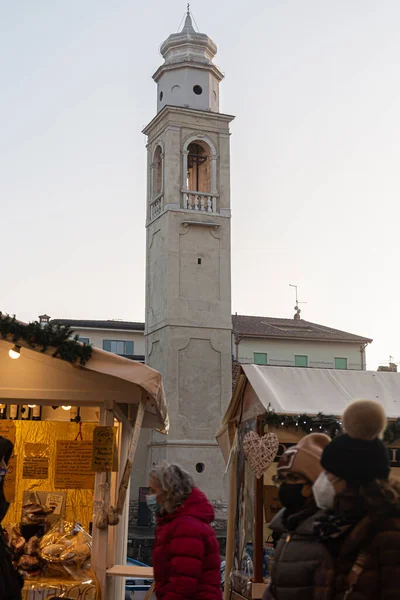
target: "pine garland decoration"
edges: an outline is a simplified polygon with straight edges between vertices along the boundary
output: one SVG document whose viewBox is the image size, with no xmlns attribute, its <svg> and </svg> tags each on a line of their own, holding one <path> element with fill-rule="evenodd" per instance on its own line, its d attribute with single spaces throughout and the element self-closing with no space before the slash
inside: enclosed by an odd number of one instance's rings
<svg viewBox="0 0 400 600">
<path fill-rule="evenodd" d="M 267 411 L 264 416 L 264 424 L 270 425 L 274 427 L 292 427 L 303 430 L 306 434 L 313 433 L 327 433 L 332 439 L 337 435 L 343 432 L 342 423 L 338 418 L 333 415 L 326 415 L 320 412 L 315 416 L 310 416 L 306 414 L 292 415 L 278 414 L 269 406 Z M 389 422 L 384 434 L 384 440 L 387 444 L 391 444 L 400 438 L 400 417 L 395 420 Z"/>
<path fill-rule="evenodd" d="M 269 406 L 267 411 L 264 416 L 264 423 L 276 427 L 292 427 L 303 430 L 306 434 L 319 432 L 328 434 L 332 438 L 342 432 L 342 423 L 333 415 L 324 415 L 323 413 L 319 413 L 315 416 L 310 416 L 306 414 L 290 415 L 283 414 L 278 414 Z"/>
<path fill-rule="evenodd" d="M 17 345 L 23 341 L 32 349 L 45 353 L 49 348 L 54 349 L 52 356 L 68 362 L 74 364 L 78 363 L 83 366 L 89 361 L 92 355 L 92 345 L 79 343 L 79 335 L 73 336 L 73 330 L 68 326 L 57 324 L 49 323 L 43 326 L 37 321 L 32 322 L 28 324 L 24 324 L 17 321 L 15 315 L 11 317 L 0 312 L 0 336 L 4 339 L 10 340 Z"/>
</svg>

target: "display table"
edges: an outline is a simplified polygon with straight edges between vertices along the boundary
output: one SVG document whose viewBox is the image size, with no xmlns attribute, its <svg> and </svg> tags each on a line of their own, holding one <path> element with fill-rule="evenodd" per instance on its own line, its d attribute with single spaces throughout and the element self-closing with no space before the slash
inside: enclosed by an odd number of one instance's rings
<svg viewBox="0 0 400 600">
<path fill-rule="evenodd" d="M 100 600 L 100 593 L 95 583 L 84 583 L 70 579 L 47 578 L 42 578 L 37 580 L 25 580 L 22 596 L 23 600 L 48 600 L 59 597 L 71 600 Z"/>
</svg>

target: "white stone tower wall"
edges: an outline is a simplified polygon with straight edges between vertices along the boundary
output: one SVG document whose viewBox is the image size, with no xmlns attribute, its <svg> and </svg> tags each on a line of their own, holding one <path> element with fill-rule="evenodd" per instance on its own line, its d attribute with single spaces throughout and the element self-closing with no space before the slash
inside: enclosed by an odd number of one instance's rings
<svg viewBox="0 0 400 600">
<path fill-rule="evenodd" d="M 171 425 L 168 437 L 154 432 L 150 445 L 150 463 L 156 464 L 163 460 L 179 463 L 191 473 L 200 487 L 215 503 L 226 499 L 225 465 L 215 437 L 231 396 L 232 385 L 231 310 L 231 269 L 229 124 L 234 117 L 218 113 L 214 95 L 208 92 L 200 99 L 208 105 L 200 109 L 195 105 L 189 108 L 181 103 L 182 98 L 191 98 L 191 89 L 199 71 L 186 62 L 188 56 L 197 61 L 199 46 L 205 48 L 201 71 L 206 77 L 203 82 L 204 92 L 216 90 L 222 76 L 210 60 L 217 50 L 206 35 L 193 32 L 189 16 L 182 34 L 174 34 L 164 43 L 166 62 L 157 72 L 155 78 L 159 85 L 166 81 L 169 85 L 181 77 L 180 101 L 174 106 L 160 106 L 157 115 L 143 132 L 147 135 L 148 167 L 146 282 L 146 363 L 162 372 Z M 207 149 L 210 188 L 207 194 L 193 190 L 187 195 L 185 171 L 190 142 L 202 143 Z M 154 169 L 160 169 L 159 156 L 162 155 L 162 189 L 154 188 Z M 185 74 L 178 64 L 171 67 L 171 58 L 176 59 L 175 48 L 184 63 Z M 198 472 L 195 466 L 204 465 L 204 471 Z"/>
</svg>

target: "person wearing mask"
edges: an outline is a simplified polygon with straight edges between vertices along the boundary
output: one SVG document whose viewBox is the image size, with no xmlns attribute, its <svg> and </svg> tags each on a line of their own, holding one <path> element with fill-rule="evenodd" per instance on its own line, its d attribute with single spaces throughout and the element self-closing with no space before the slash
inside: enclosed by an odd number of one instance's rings
<svg viewBox="0 0 400 600">
<path fill-rule="evenodd" d="M 153 552 L 153 561 L 155 585 L 156 600 L 222 600 L 220 569 L 221 562 L 219 545 L 211 523 L 214 519 L 214 509 L 206 497 L 194 484 L 193 478 L 176 464 L 158 466 L 150 472 L 150 493 L 146 499 L 149 508 L 157 514 L 157 527 Z"/>
<path fill-rule="evenodd" d="M 318 516 L 318 510 L 313 497 L 312 486 L 323 470 L 320 461 L 323 450 L 331 441 L 328 435 L 320 433 L 313 433 L 304 437 L 294 446 L 287 449 L 279 460 L 274 481 L 279 487 L 279 497 L 283 507 L 269 525 L 275 537 L 279 534 L 280 538 L 277 544 L 271 570 L 271 582 L 264 595 L 264 600 L 311 600 L 314 587 L 314 577 L 317 566 L 322 562 L 329 559 L 327 552 L 317 542 L 313 531 L 314 521 Z"/>
<path fill-rule="evenodd" d="M 375 401 L 359 400 L 350 404 L 345 411 L 342 420 L 345 433 L 338 436 L 324 448 L 321 460 L 324 470 L 313 485 L 313 492 L 317 506 L 328 511 L 314 526 L 321 542 L 330 552 L 332 557 L 331 564 L 320 566 L 316 575 L 315 600 L 396 600 L 400 598 L 400 483 L 389 479 L 390 466 L 389 453 L 381 439 L 387 420 L 383 407 Z"/>
</svg>

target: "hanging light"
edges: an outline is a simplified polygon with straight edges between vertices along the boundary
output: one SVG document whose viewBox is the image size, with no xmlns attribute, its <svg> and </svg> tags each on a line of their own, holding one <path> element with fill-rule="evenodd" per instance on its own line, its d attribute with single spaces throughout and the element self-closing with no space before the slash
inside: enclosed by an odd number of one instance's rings
<svg viewBox="0 0 400 600">
<path fill-rule="evenodd" d="M 37 406 L 35 405 L 28 405 L 29 408 L 34 408 Z"/>
<path fill-rule="evenodd" d="M 13 348 L 9 350 L 9 354 L 10 358 L 15 359 L 21 358 L 20 357 L 21 346 L 16 345 L 15 344 Z"/>
<path fill-rule="evenodd" d="M 69 411 L 71 408 L 71 406 L 62 406 L 62 409 L 66 411 Z"/>
</svg>

